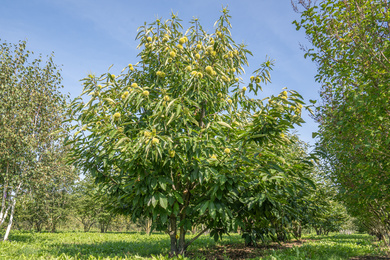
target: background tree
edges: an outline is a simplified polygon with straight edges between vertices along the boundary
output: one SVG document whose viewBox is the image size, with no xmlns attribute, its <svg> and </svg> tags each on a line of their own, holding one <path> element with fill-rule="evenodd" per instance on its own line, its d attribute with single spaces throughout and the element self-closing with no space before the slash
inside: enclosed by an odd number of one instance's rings
<svg viewBox="0 0 390 260">
<path fill-rule="evenodd" d="M 350 218 L 350 217 L 343 203 L 339 202 L 337 196 L 338 191 L 335 188 L 333 184 L 329 182 L 326 178 L 320 177 L 318 173 L 315 177 L 317 189 L 310 194 L 310 206 L 307 210 L 306 221 L 306 228 L 314 228 L 317 235 L 327 235 L 331 232 L 338 232 L 345 228 L 346 224 Z"/>
<path fill-rule="evenodd" d="M 86 105 L 80 97 L 71 104 L 71 111 L 76 118 L 78 130 L 69 142 L 74 148 L 69 160 L 82 169 L 91 173 L 96 182 L 103 184 L 121 205 L 122 213 L 131 214 L 134 220 L 141 218 L 150 218 L 154 221 L 151 227 L 168 232 L 171 242 L 171 254 L 182 254 L 193 241 L 209 229 L 216 240 L 225 232 L 235 229 L 240 222 L 235 221 L 235 203 L 239 198 L 239 188 L 252 185 L 252 181 L 266 171 L 270 177 L 281 169 L 273 164 L 257 165 L 262 148 L 275 142 L 284 143 L 283 135 L 296 123 L 301 123 L 300 112 L 303 103 L 300 95 L 293 91 L 284 91 L 269 103 L 264 100 L 247 98 L 247 93 L 252 90 L 256 95 L 261 85 L 270 81 L 271 60 L 264 62 L 251 78 L 250 85 L 244 85 L 239 77 L 250 53 L 243 44 L 237 45 L 231 37 L 228 11 L 224 9 L 213 34 L 209 34 L 204 30 L 197 19 L 191 20 L 191 27 L 184 32 L 176 15 L 164 22 L 157 20 L 151 24 L 140 27 L 137 38 L 140 42 L 140 61 L 134 65 L 130 64 L 119 77 L 109 73 L 98 77 L 91 75 L 84 80 L 84 94 L 92 96 Z M 186 241 L 185 236 L 196 225 L 206 227 L 190 241 Z M 274 167 L 275 173 L 266 170 Z"/>
<path fill-rule="evenodd" d="M 49 174 L 44 175 L 45 180 L 41 182 L 35 183 L 33 187 L 30 187 L 20 199 L 20 205 L 16 207 L 17 211 L 15 217 L 17 222 L 28 222 L 32 226 L 40 233 L 44 228 L 49 231 L 54 232 L 56 231 L 58 224 L 68 219 L 68 217 L 72 210 L 74 203 L 72 196 L 74 184 L 77 177 L 76 172 L 71 167 L 67 166 L 64 160 L 64 151 L 60 139 L 55 149 L 61 149 L 56 151 L 51 151 L 51 158 L 46 158 L 44 170 Z"/>
<path fill-rule="evenodd" d="M 61 84 L 61 77 L 50 56 L 44 65 L 41 64 L 41 57 L 29 61 L 29 57 L 32 53 L 26 49 L 26 43 L 10 44 L 3 41 L 0 46 L 0 117 L 0 178 L 2 198 L 0 214 L 0 226 L 8 219 L 8 226 L 4 238 L 6 240 L 11 229 L 17 198 L 24 192 L 35 188 L 40 183 L 47 181 L 52 172 L 47 170 L 48 162 L 52 156 L 53 147 L 57 145 L 57 141 L 64 117 L 65 98 L 59 91 Z"/>
<path fill-rule="evenodd" d="M 325 163 L 333 180 L 339 187 L 339 192 L 349 211 L 355 216 L 371 216 L 365 219 L 374 219 L 383 226 L 383 235 L 389 236 L 390 232 L 389 186 L 390 182 L 389 167 L 389 146 L 390 106 L 388 101 L 390 97 L 388 85 L 389 79 L 389 51 L 390 21 L 389 4 L 388 0 L 374 1 L 351 0 L 351 1 L 334 0 L 330 1 L 319 1 L 315 4 L 310 1 L 299 1 L 304 7 L 301 22 L 295 21 L 297 29 L 303 28 L 314 48 L 306 49 L 306 55 L 318 64 L 318 73 L 315 79 L 322 84 L 321 94 L 322 102 L 317 108 L 316 119 L 319 123 L 318 142 L 318 149 L 323 152 Z"/>
<path fill-rule="evenodd" d="M 95 187 L 95 185 L 88 176 L 79 182 L 78 182 L 74 190 L 73 197 L 74 205 L 73 209 L 75 213 L 75 218 L 80 221 L 83 226 L 84 232 L 88 232 L 93 225 L 97 222 L 97 218 L 99 207 L 96 203 L 95 198 L 93 195 L 93 191 Z"/>
<path fill-rule="evenodd" d="M 101 232 L 103 233 L 106 232 L 111 222 L 115 216 L 114 212 L 111 210 L 114 204 L 115 205 L 105 192 L 98 189 L 98 187 L 94 182 L 88 173 L 84 178 L 75 185 L 74 190 L 72 194 L 72 209 L 74 212 L 74 216 L 83 226 L 84 232 L 88 232 L 94 225 L 98 224 Z"/>
<path fill-rule="evenodd" d="M 263 146 L 258 163 L 258 167 L 253 167 L 253 170 L 260 172 L 259 176 L 253 177 L 246 189 L 242 189 L 240 196 L 240 204 L 238 214 L 242 216 L 244 228 L 242 230 L 246 245 L 255 245 L 259 239 L 264 243 L 271 241 L 282 242 L 288 240 L 292 233 L 299 238 L 300 236 L 305 209 L 313 202 L 310 199 L 311 194 L 315 192 L 315 185 L 312 177 L 313 165 L 312 161 L 314 157 L 310 156 L 307 151 L 307 145 L 300 141 L 297 136 L 289 134 L 284 136 L 283 142 L 275 143 Z"/>
</svg>

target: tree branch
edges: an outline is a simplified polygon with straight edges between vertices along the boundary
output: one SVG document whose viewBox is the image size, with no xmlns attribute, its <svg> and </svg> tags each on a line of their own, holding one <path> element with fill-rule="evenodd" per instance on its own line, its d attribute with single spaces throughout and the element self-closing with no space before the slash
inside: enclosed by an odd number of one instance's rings
<svg viewBox="0 0 390 260">
<path fill-rule="evenodd" d="M 188 242 L 186 243 L 185 248 L 185 249 L 198 238 L 207 231 L 208 231 L 208 228 L 207 227 L 204 229 L 197 235 Z"/>
</svg>

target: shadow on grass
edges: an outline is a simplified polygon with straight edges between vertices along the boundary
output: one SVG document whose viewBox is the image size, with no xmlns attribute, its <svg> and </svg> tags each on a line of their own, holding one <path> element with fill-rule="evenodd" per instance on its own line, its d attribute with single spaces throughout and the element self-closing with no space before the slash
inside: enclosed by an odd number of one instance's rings
<svg viewBox="0 0 390 260">
<path fill-rule="evenodd" d="M 372 237 L 361 235 L 334 235 L 330 236 L 324 236 L 318 241 L 309 241 L 308 243 L 304 243 L 301 247 L 296 247 L 282 251 L 269 253 L 275 258 L 272 259 L 301 259 L 324 260 L 359 259 L 388 259 L 388 252 L 379 248 L 372 243 L 373 241 Z"/>
<path fill-rule="evenodd" d="M 59 256 L 63 254 L 70 256 L 76 256 L 82 259 L 86 259 L 91 255 L 97 257 L 127 257 L 136 256 L 149 257 L 152 255 L 168 255 L 170 248 L 170 241 L 168 236 L 164 238 L 144 235 L 142 239 L 131 241 L 109 241 L 89 243 L 81 243 L 77 242 L 73 243 L 61 243 L 60 247 L 47 252 L 53 255 Z M 213 239 L 206 235 L 199 238 L 188 248 L 189 254 L 192 252 L 196 252 L 200 250 L 206 250 L 212 249 L 213 251 L 216 245 Z M 233 244 L 234 239 L 230 240 Z"/>
<path fill-rule="evenodd" d="M 373 256 L 372 256 L 358 256 L 360 257 L 355 257 L 348 259 L 351 260 L 389 260 L 390 258 L 390 257 Z"/>
<path fill-rule="evenodd" d="M 132 258 L 136 256 L 147 257 L 154 255 L 168 255 L 170 243 L 169 237 L 161 234 L 145 235 L 135 232 L 109 232 L 107 237 L 97 232 L 57 232 L 58 236 L 47 233 L 19 232 L 11 236 L 11 241 L 17 243 L 21 242 L 20 247 L 13 250 L 16 256 L 22 254 L 29 257 L 40 255 L 55 258 L 65 255 L 79 259 L 87 259 L 91 256 L 99 259 L 112 257 L 125 258 Z M 206 235 L 199 238 L 188 249 L 188 256 L 205 259 L 245 259 L 259 257 L 276 256 L 272 259 L 333 259 L 362 259 L 390 259 L 388 258 L 373 258 L 372 255 L 381 255 L 378 248 L 373 245 L 371 237 L 364 235 L 352 235 L 308 236 L 299 241 L 293 241 L 281 244 L 275 243 L 253 247 L 246 247 L 238 234 L 224 237 L 223 241 L 215 243 L 213 239 Z M 371 258 L 366 257 L 371 254 Z M 355 258 L 359 256 L 363 258 Z"/>
<path fill-rule="evenodd" d="M 75 257 L 76 256 L 81 259 L 87 259 L 91 255 L 97 258 L 100 257 L 111 257 L 118 256 L 116 257 L 142 256 L 146 257 L 152 255 L 167 254 L 169 250 L 169 241 L 151 241 L 149 242 L 144 240 L 139 242 L 119 241 L 111 242 L 111 241 L 95 243 L 87 244 L 89 243 L 63 243 L 60 248 L 47 251 L 52 255 L 60 256 L 62 254 Z"/>
<path fill-rule="evenodd" d="M 31 243 L 36 241 L 36 238 L 30 234 L 17 234 L 13 235 L 10 235 L 9 240 L 10 241 L 14 241 L 27 243 Z M 3 235 L 0 236 L 3 237 Z"/>
<path fill-rule="evenodd" d="M 117 257 L 146 256 L 163 254 L 166 255 L 169 250 L 169 237 L 164 238 L 160 235 L 154 236 L 149 236 L 134 232 L 112 232 L 105 234 L 97 232 L 58 232 L 54 233 L 46 232 L 38 232 L 19 231 L 10 234 L 10 241 L 0 246 L 0 252 L 5 249 L 10 257 L 9 259 L 17 258 L 22 255 L 30 259 L 35 259 L 36 255 L 45 256 L 52 258 L 56 258 L 64 255 L 78 259 L 88 259 L 88 257 L 93 256 L 100 260 L 100 258 Z"/>
<path fill-rule="evenodd" d="M 372 238 L 368 236 L 356 235 L 333 235 L 331 236 L 307 237 L 299 241 L 293 240 L 289 242 L 280 244 L 276 243 L 272 243 L 268 245 L 259 245 L 256 247 L 245 247 L 243 243 L 221 245 L 213 247 L 207 250 L 201 249 L 196 251 L 190 252 L 190 256 L 202 257 L 208 259 L 243 259 L 263 257 L 266 259 L 279 259 L 277 260 L 292 259 L 333 260 L 350 259 L 389 259 L 386 252 L 381 250 L 372 244 Z"/>
</svg>

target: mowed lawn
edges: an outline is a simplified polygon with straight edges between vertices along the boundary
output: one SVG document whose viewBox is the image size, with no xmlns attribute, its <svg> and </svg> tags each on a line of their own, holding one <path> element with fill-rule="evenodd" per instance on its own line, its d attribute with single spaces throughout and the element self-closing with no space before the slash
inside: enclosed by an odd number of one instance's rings
<svg viewBox="0 0 390 260">
<path fill-rule="evenodd" d="M 169 237 L 165 234 L 154 234 L 150 236 L 138 233 L 118 233 L 70 232 L 48 233 L 37 233 L 13 231 L 9 241 L 0 243 L 0 259 L 131 259 L 143 259 L 147 258 L 158 259 L 166 259 L 170 244 Z M 352 235 L 307 236 L 300 242 L 294 241 L 280 245 L 275 243 L 269 245 L 248 248 L 243 245 L 243 241 L 238 234 L 233 234 L 224 237 L 222 241 L 216 242 L 207 235 L 201 237 L 189 248 L 188 259 L 319 259 L 390 259 L 387 249 L 379 247 L 370 236 L 358 234 Z M 370 255 L 378 258 L 361 258 Z"/>
</svg>

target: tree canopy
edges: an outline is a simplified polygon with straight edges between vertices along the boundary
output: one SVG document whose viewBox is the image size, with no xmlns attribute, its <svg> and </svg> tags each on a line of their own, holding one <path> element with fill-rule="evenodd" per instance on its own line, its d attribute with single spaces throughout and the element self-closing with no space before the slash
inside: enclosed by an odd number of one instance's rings
<svg viewBox="0 0 390 260">
<path fill-rule="evenodd" d="M 318 139 L 318 150 L 322 152 L 325 165 L 333 181 L 339 185 L 340 196 L 346 202 L 351 213 L 361 218 L 365 224 L 377 229 L 378 223 L 382 226 L 385 234 L 390 234 L 389 195 L 389 149 L 390 138 L 388 130 L 390 122 L 389 117 L 390 106 L 388 101 L 390 96 L 388 85 L 389 77 L 389 47 L 390 25 L 389 5 L 388 1 L 369 1 L 355 0 L 349 1 L 334 0 L 330 1 L 320 1 L 314 4 L 309 1 L 300 1 L 305 8 L 302 14 L 302 21 L 294 21 L 298 29 L 304 29 L 314 48 L 307 48 L 305 56 L 309 57 L 318 64 L 318 73 L 315 79 L 322 84 L 321 94 L 322 102 L 316 109 L 316 119 L 320 125 L 317 135 Z"/>
<path fill-rule="evenodd" d="M 62 128 L 62 122 L 65 118 L 65 107 L 66 101 L 65 96 L 58 91 L 62 87 L 60 72 L 49 56 L 46 63 L 42 65 L 42 57 L 31 59 L 30 55 L 34 54 L 26 49 L 26 42 L 20 42 L 16 44 L 10 44 L 6 42 L 1 42 L 0 49 L 0 133 L 0 187 L 2 194 L 0 217 L 0 225 L 4 223 L 8 217 L 9 223 L 4 238 L 6 240 L 11 229 L 16 200 L 21 193 L 33 190 L 52 179 L 56 174 L 60 175 L 64 172 L 70 173 L 71 171 L 61 156 L 63 149 L 59 134 Z"/>
<path fill-rule="evenodd" d="M 138 63 L 131 64 L 118 75 L 107 73 L 100 76 L 90 75 L 84 79 L 83 95 L 72 102 L 70 109 L 76 123 L 74 136 L 67 141 L 72 147 L 69 161 L 89 173 L 120 203 L 120 212 L 130 214 L 134 219 L 145 217 L 153 219 L 153 227 L 167 232 L 171 237 L 171 254 L 183 253 L 193 240 L 186 241 L 185 234 L 195 225 L 205 224 L 205 228 L 194 239 L 209 229 L 216 240 L 224 233 L 244 225 L 237 205 L 250 198 L 259 206 L 274 195 L 266 190 L 265 186 L 279 183 L 293 175 L 301 181 L 309 183 L 309 179 L 304 180 L 302 165 L 285 163 L 284 155 L 272 146 L 286 147 L 292 142 L 287 133 L 294 125 L 302 123 L 301 112 L 304 103 L 298 92 L 283 90 L 279 95 L 261 99 L 248 98 L 248 91 L 257 95 L 262 86 L 269 82 L 273 63 L 268 59 L 251 75 L 249 84 L 245 84 L 240 77 L 251 53 L 244 44 L 236 44 L 231 36 L 228 10 L 224 8 L 212 34 L 206 32 L 196 18 L 192 20 L 188 29 L 184 31 L 179 18 L 175 15 L 163 22 L 158 19 L 154 22 L 140 27 L 137 37 L 141 49 Z M 247 188 L 257 192 L 245 198 L 240 197 Z M 86 95 L 92 96 L 88 102 L 83 101 Z M 302 160 L 304 165 L 311 164 Z"/>
</svg>

